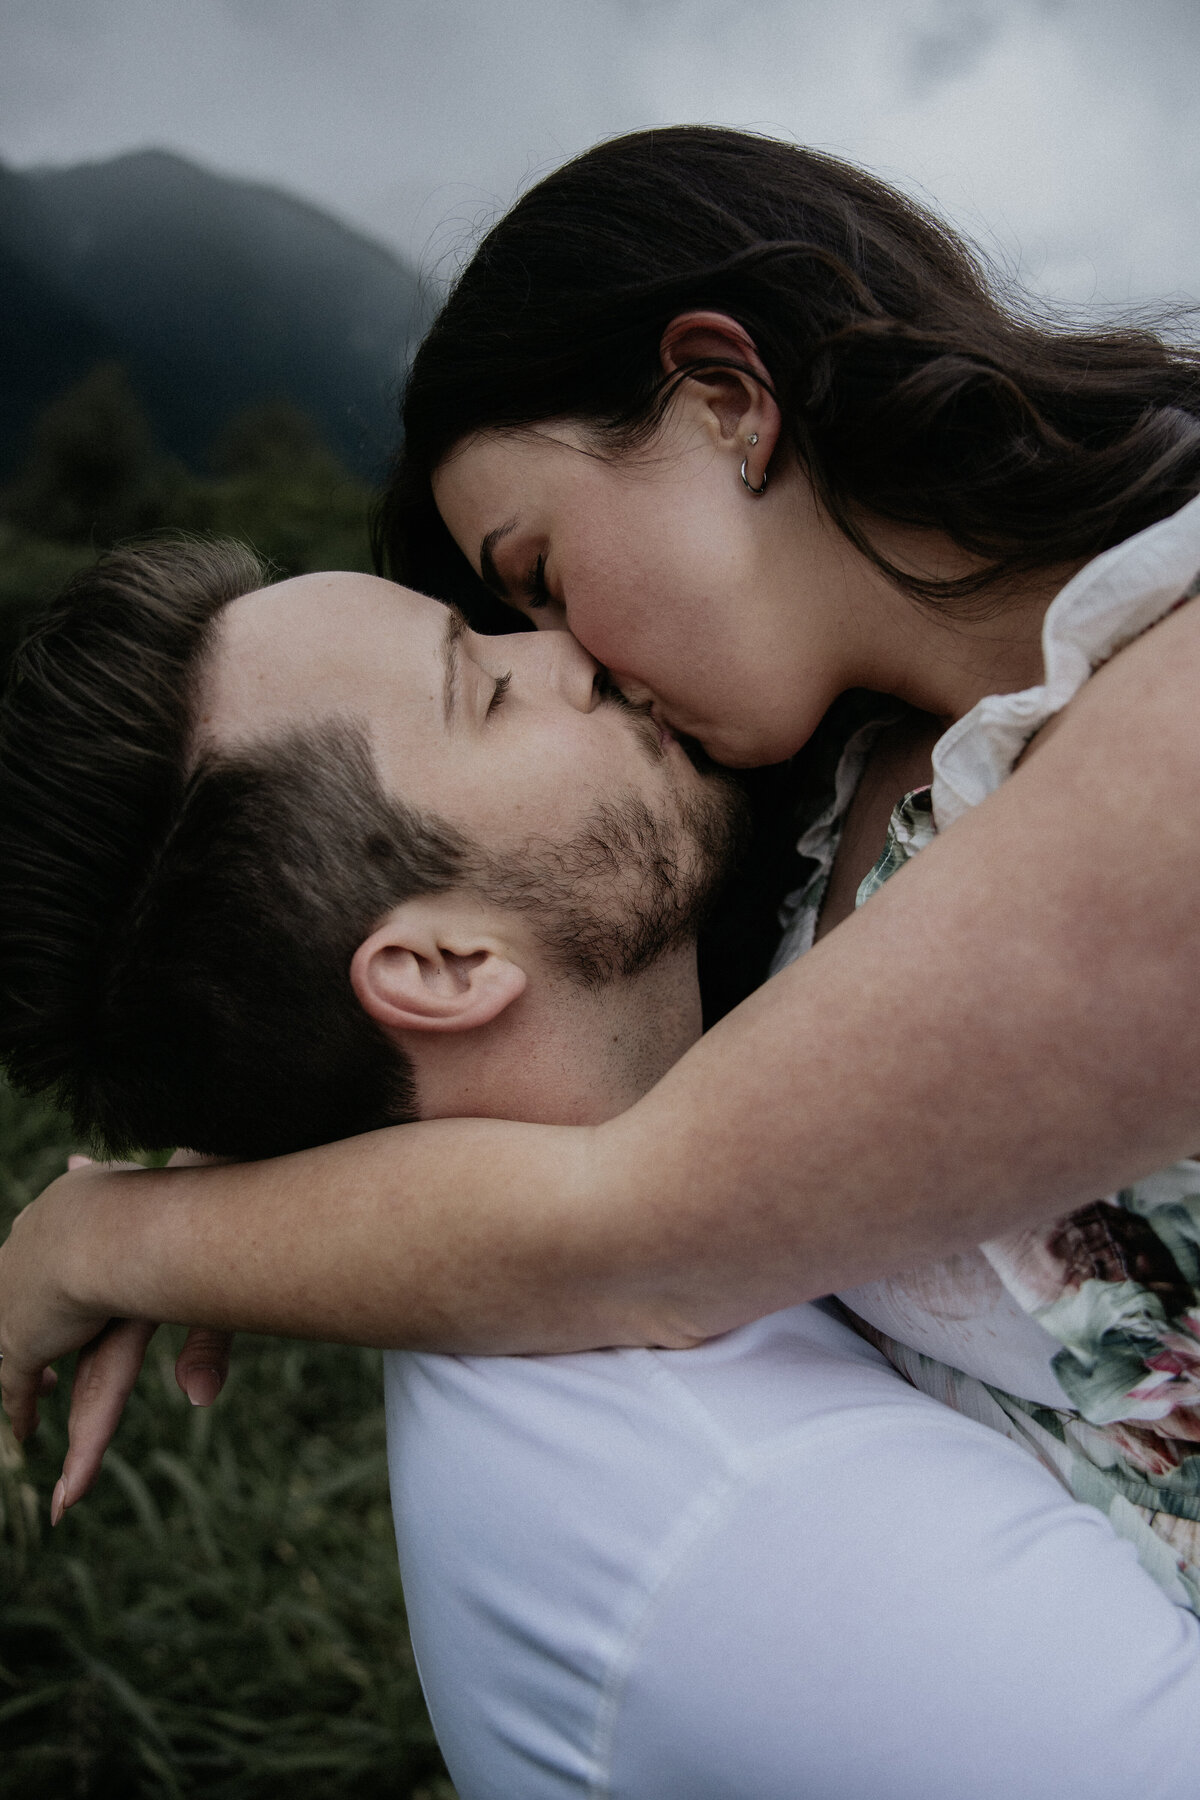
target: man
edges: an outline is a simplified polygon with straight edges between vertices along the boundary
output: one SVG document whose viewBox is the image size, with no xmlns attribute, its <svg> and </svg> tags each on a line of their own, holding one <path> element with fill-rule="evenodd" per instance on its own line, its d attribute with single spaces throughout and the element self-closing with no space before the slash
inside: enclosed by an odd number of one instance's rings
<svg viewBox="0 0 1200 1800">
<path fill-rule="evenodd" d="M 735 838 L 728 792 L 614 695 L 565 633 L 482 640 L 439 604 L 365 576 L 311 576 L 269 588 L 253 562 L 222 546 L 163 546 L 114 554 L 76 584 L 25 659 L 0 723 L 0 946 L 5 1058 L 25 1082 L 54 1084 L 111 1146 L 179 1142 L 214 1153 L 262 1156 L 405 1118 L 461 1117 L 506 1118 L 587 1124 L 619 1112 L 660 1076 L 699 1031 L 693 929 Z M 533 1358 L 387 1356 L 388 1449 L 413 1639 L 434 1720 L 462 1799 L 895 1797 L 1164 1795 L 1197 1791 L 1200 1654 L 1194 1620 L 1171 1607 L 1096 1513 L 1076 1505 L 1020 1449 L 914 1392 L 830 1310 L 807 1305 L 682 1353 L 633 1350 Z M 98 1318 L 202 1316 L 216 1324 L 345 1334 L 316 1281 L 296 1285 L 304 1247 L 334 1259 L 355 1198 L 334 1194 L 328 1216 L 290 1216 L 282 1160 L 277 1232 L 248 1239 L 218 1215 L 190 1290 L 169 1201 L 140 1212 L 135 1175 L 87 1222 L 35 1201 L 0 1258 L 0 1310 L 18 1307 L 22 1245 L 64 1229 L 64 1293 L 78 1293 L 81 1260 Z"/>
</svg>

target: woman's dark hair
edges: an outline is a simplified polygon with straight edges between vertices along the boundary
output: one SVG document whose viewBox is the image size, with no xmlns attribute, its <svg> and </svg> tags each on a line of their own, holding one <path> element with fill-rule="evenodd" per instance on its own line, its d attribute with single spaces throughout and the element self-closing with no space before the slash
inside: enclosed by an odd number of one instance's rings
<svg viewBox="0 0 1200 1800">
<path fill-rule="evenodd" d="M 685 127 L 639 132 L 598 146 L 541 181 L 486 235 L 416 355 L 403 400 L 404 440 L 375 520 L 376 557 L 399 580 L 462 603 L 484 624 L 490 602 L 438 518 L 431 496 L 431 474 L 454 445 L 479 429 L 528 427 L 555 417 L 586 421 L 618 451 L 651 432 L 678 378 L 664 379 L 659 342 L 670 319 L 694 307 L 723 311 L 755 340 L 799 455 L 823 503 L 844 533 L 915 598 L 987 607 L 998 583 L 1035 569 L 1089 557 L 1175 510 L 1200 487 L 1200 352 L 1167 343 L 1148 328 L 1070 328 L 998 298 L 978 258 L 937 218 L 861 170 L 816 152 L 728 129 Z M 939 530 L 984 560 L 976 574 L 948 582 L 907 577 L 872 548 L 871 517 Z"/>
</svg>

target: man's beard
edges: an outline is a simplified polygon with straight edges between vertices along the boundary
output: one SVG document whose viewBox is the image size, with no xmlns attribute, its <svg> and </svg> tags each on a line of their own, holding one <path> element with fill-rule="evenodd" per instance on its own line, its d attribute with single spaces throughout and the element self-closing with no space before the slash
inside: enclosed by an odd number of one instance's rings
<svg viewBox="0 0 1200 1800">
<path fill-rule="evenodd" d="M 506 855 L 489 857 L 479 883 L 494 903 L 521 911 L 532 920 L 540 941 L 564 973 L 590 987 L 637 975 L 667 953 L 694 940 L 746 840 L 749 816 L 741 787 L 728 775 L 708 771 L 694 793 L 676 794 L 671 812 L 657 815 L 636 792 L 600 804 L 582 827 L 560 846 L 535 837 Z"/>
</svg>

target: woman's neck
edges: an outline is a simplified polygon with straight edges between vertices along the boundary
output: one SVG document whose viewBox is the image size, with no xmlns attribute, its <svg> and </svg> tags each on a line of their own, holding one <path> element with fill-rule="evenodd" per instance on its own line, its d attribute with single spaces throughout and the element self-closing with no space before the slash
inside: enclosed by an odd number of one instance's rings
<svg viewBox="0 0 1200 1800">
<path fill-rule="evenodd" d="M 986 694 L 1016 691 L 1039 683 L 1043 675 L 1041 636 L 1045 614 L 1055 595 L 1080 565 L 1062 565 L 1026 574 L 980 597 L 978 616 L 970 617 L 970 604 L 927 602 L 904 598 L 880 571 L 865 563 L 865 579 L 872 591 L 867 604 L 859 611 L 856 684 L 892 694 L 946 725 L 965 714 Z M 870 533 L 877 548 L 898 567 L 927 579 L 954 579 L 973 572 L 980 562 L 939 534 L 884 525 Z"/>
</svg>

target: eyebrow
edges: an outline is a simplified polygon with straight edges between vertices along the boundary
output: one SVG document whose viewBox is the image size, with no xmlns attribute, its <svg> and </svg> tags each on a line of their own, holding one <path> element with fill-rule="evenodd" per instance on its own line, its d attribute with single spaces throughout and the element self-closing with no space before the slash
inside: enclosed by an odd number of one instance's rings
<svg viewBox="0 0 1200 1800">
<path fill-rule="evenodd" d="M 482 581 L 497 597 L 507 601 L 510 597 L 508 586 L 500 575 L 494 560 L 494 550 L 498 544 L 516 530 L 518 522 L 515 517 L 485 534 L 480 547 L 480 568 Z"/>
<path fill-rule="evenodd" d="M 442 635 L 440 654 L 444 669 L 443 684 L 443 709 L 444 721 L 447 727 L 451 724 L 457 697 L 459 665 L 459 648 L 461 640 L 468 627 L 466 618 L 456 606 L 447 605 L 448 616 Z"/>
</svg>

